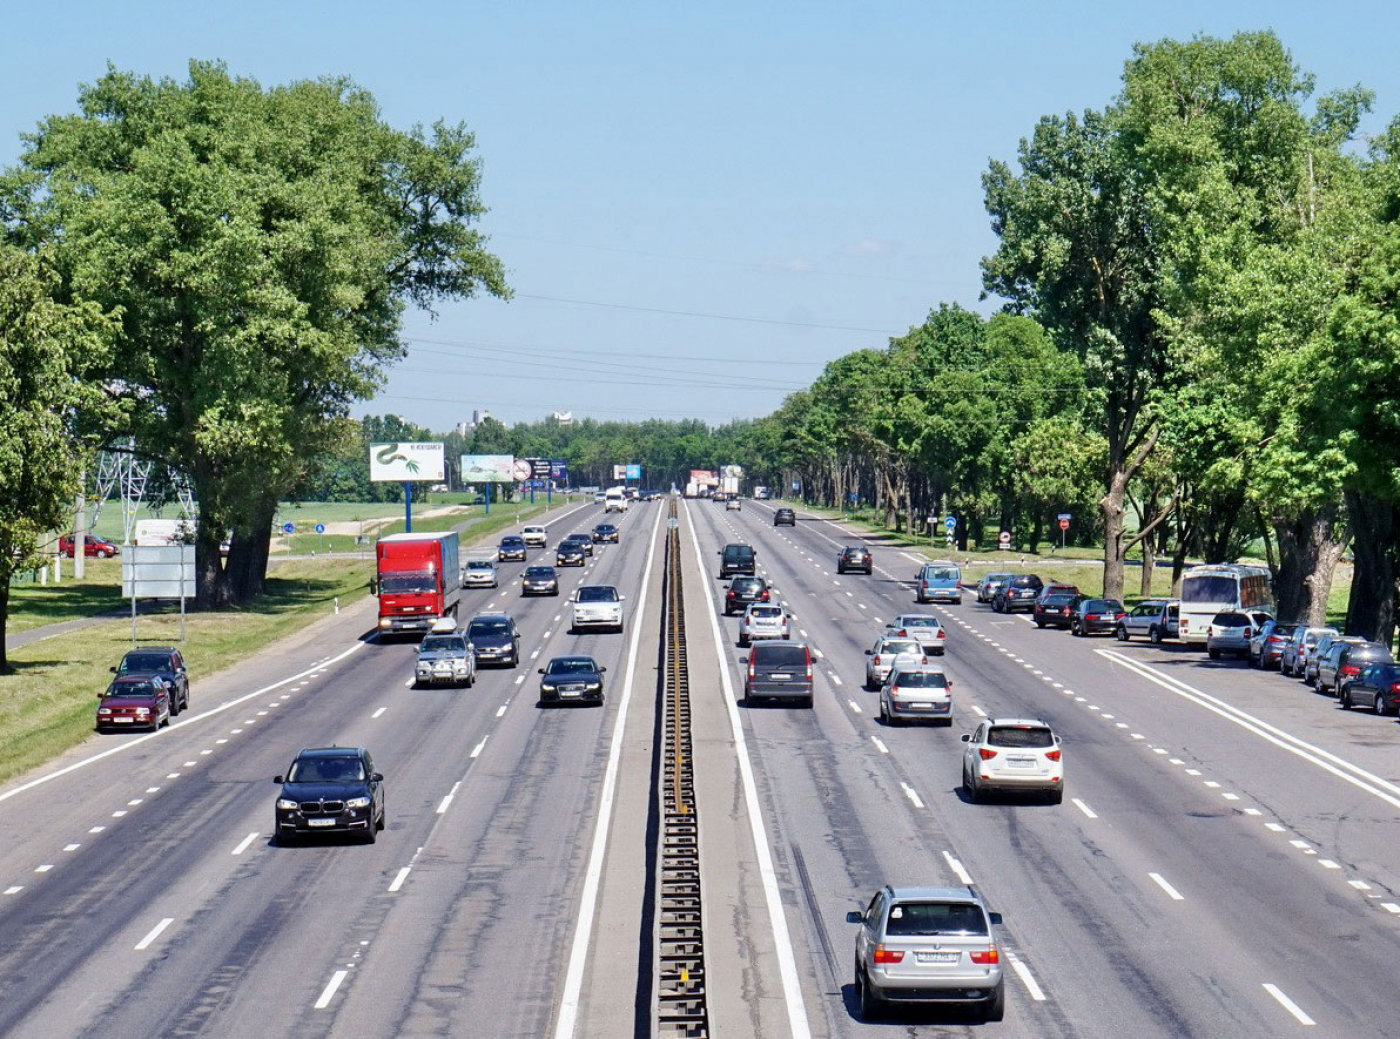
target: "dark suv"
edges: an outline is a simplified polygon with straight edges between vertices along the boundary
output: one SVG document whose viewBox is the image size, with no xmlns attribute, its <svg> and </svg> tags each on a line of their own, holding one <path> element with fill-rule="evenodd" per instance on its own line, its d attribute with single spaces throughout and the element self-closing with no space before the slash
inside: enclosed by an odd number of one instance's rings
<svg viewBox="0 0 1400 1039">
<path fill-rule="evenodd" d="M 861 572 L 870 575 L 873 569 L 873 561 L 871 553 L 864 547 L 855 546 L 843 548 L 837 559 L 837 567 L 838 575 L 853 571 Z"/>
<path fill-rule="evenodd" d="M 809 708 L 813 707 L 813 677 L 811 653 L 806 644 L 787 640 L 765 640 L 753 646 L 747 659 L 747 672 L 744 690 L 744 702 L 749 707 L 762 698 L 799 701 L 799 706 Z"/>
<path fill-rule="evenodd" d="M 719 575 L 721 579 L 741 574 L 754 575 L 756 570 L 756 553 L 751 546 L 739 543 L 732 543 L 726 545 L 719 553 L 721 560 Z"/>
<path fill-rule="evenodd" d="M 757 602 L 770 602 L 771 591 L 765 579 L 755 576 L 741 576 L 733 579 L 726 590 L 724 602 L 724 615 L 729 616 L 736 612 L 743 613 L 750 604 Z"/>
<path fill-rule="evenodd" d="M 1375 642 L 1356 643 L 1334 643 L 1325 656 L 1319 661 L 1315 687 L 1316 691 L 1338 694 L 1344 685 L 1357 677 L 1362 666 L 1393 662 L 1393 657 L 1385 645 Z"/>
<path fill-rule="evenodd" d="M 189 685 L 186 667 L 179 649 L 168 646 L 151 646 L 131 650 L 126 653 L 119 664 L 109 670 L 120 678 L 152 676 L 159 676 L 170 689 L 170 699 L 169 710 L 172 717 L 178 715 L 189 706 Z"/>
<path fill-rule="evenodd" d="M 1008 614 L 1020 610 L 1033 611 L 1036 599 L 1043 587 L 1043 581 L 1036 575 L 1022 575 L 1013 576 L 996 590 L 992 600 L 993 609 L 997 612 Z"/>
<path fill-rule="evenodd" d="M 283 786 L 275 803 L 275 833 L 279 844 L 288 845 L 301 837 L 319 833 L 352 833 L 362 836 L 367 843 L 374 843 L 378 832 L 385 828 L 385 797 L 382 774 L 376 772 L 369 752 L 362 748 L 329 747 L 300 750 L 285 775 L 275 776 L 273 781 Z"/>
<path fill-rule="evenodd" d="M 1071 618 L 1070 629 L 1071 635 L 1084 636 L 1095 634 L 1115 633 L 1118 625 L 1126 615 L 1123 605 L 1116 600 L 1081 597 L 1075 607 Z"/>
<path fill-rule="evenodd" d="M 774 517 L 774 526 L 784 525 L 795 526 L 795 514 L 793 509 L 784 507 L 775 510 Z"/>
</svg>

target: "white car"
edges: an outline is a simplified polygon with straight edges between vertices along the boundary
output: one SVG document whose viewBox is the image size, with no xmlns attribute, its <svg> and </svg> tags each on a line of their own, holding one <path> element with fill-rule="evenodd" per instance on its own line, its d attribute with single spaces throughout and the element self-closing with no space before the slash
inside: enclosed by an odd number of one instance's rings
<svg viewBox="0 0 1400 1039">
<path fill-rule="evenodd" d="M 741 504 L 739 499 L 733 497 L 726 499 L 726 511 L 741 511 Z"/>
<path fill-rule="evenodd" d="M 767 603 L 753 603 L 748 606 L 739 624 L 739 646 L 745 647 L 755 640 L 769 638 L 780 639 L 790 638 L 788 614 L 781 606 Z"/>
<path fill-rule="evenodd" d="M 929 659 L 916 639 L 892 637 L 887 635 L 878 639 L 872 648 L 865 651 L 867 658 L 865 688 L 871 691 L 878 690 L 884 683 L 889 674 L 896 666 L 911 670 L 927 664 Z"/>
<path fill-rule="evenodd" d="M 886 626 L 886 633 L 890 636 L 911 638 L 918 641 L 926 654 L 943 655 L 945 651 L 946 632 L 937 617 L 929 614 L 902 614 L 893 618 Z"/>
<path fill-rule="evenodd" d="M 542 526 L 525 526 L 522 532 L 522 536 L 527 546 L 532 547 L 546 548 L 548 541 L 546 528 Z"/>
<path fill-rule="evenodd" d="M 893 669 L 881 689 L 879 711 L 881 722 L 892 727 L 905 721 L 930 721 L 946 726 L 951 726 L 952 683 L 940 667 L 928 666 L 911 670 Z"/>
<path fill-rule="evenodd" d="M 624 598 L 615 587 L 608 585 L 585 585 L 578 588 L 573 596 L 572 625 L 575 632 L 593 629 L 611 630 L 621 633 L 624 627 L 622 602 Z"/>
<path fill-rule="evenodd" d="M 485 587 L 494 588 L 498 587 L 498 575 L 495 561 L 487 559 L 468 559 L 462 568 L 461 575 L 461 586 L 465 588 L 470 587 Z"/>
<path fill-rule="evenodd" d="M 990 718 L 981 722 L 973 733 L 962 735 L 962 741 L 966 744 L 962 767 L 962 789 L 970 801 L 978 802 L 985 790 L 1042 792 L 1053 802 L 1059 804 L 1063 798 L 1064 785 L 1061 741 L 1046 722 L 1036 719 L 1010 718 Z"/>
</svg>

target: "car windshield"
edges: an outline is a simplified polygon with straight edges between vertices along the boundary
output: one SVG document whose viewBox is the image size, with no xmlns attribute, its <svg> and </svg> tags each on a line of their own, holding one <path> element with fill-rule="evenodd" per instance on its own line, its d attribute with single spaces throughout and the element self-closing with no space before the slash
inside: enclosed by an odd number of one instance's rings
<svg viewBox="0 0 1400 1039">
<path fill-rule="evenodd" d="M 771 669 L 780 669 L 784 668 L 799 669 L 805 668 L 807 664 L 807 654 L 802 646 L 763 646 L 753 649 L 752 658 L 756 666 Z"/>
<path fill-rule="evenodd" d="M 900 688 L 947 688 L 947 676 L 940 672 L 902 672 L 897 677 L 894 684 Z"/>
<path fill-rule="evenodd" d="M 420 652 L 466 652 L 466 640 L 460 636 L 429 636 L 424 638 L 420 646 Z"/>
<path fill-rule="evenodd" d="M 562 555 L 575 554 L 582 554 L 582 550 L 581 546 L 573 542 L 565 542 L 560 544 L 558 551 Z"/>
<path fill-rule="evenodd" d="M 891 907 L 885 929 L 887 935 L 984 935 L 988 934 L 986 917 L 978 905 L 968 903 L 900 902 Z"/>
<path fill-rule="evenodd" d="M 1011 748 L 1035 748 L 1050 747 L 1054 745 L 1053 736 L 1049 729 L 1029 726 L 999 726 L 990 728 L 986 742 L 991 746 Z"/>
<path fill-rule="evenodd" d="M 532 566 L 525 570 L 524 575 L 526 578 L 537 579 L 548 579 L 554 577 L 554 572 L 552 567 Z"/>
<path fill-rule="evenodd" d="M 522 546 L 524 543 L 522 538 L 517 536 L 513 536 L 502 539 L 501 546 L 506 548 Z"/>
<path fill-rule="evenodd" d="M 167 655 L 154 653 L 129 653 L 123 659 L 120 666 L 120 672 L 144 672 L 168 670 L 170 665 L 170 660 Z"/>
<path fill-rule="evenodd" d="M 585 586 L 578 589 L 577 602 L 613 602 L 618 601 L 618 594 L 615 588 L 608 586 Z"/>
<path fill-rule="evenodd" d="M 1183 578 L 1181 594 L 1182 601 L 1188 603 L 1226 603 L 1238 600 L 1239 584 L 1236 578 L 1228 576 L 1214 576 L 1203 575 Z"/>
<path fill-rule="evenodd" d="M 555 658 L 550 661 L 546 669 L 546 675 L 572 675 L 596 673 L 598 665 L 590 658 Z"/>
<path fill-rule="evenodd" d="M 477 619 L 472 621 L 468 629 L 468 637 L 489 636 L 504 636 L 510 633 L 510 623 L 503 619 Z"/>
<path fill-rule="evenodd" d="M 922 655 L 922 648 L 916 641 L 908 639 L 890 639 L 882 641 L 877 651 L 884 654 L 899 654 Z"/>
<path fill-rule="evenodd" d="M 110 697 L 135 698 L 146 698 L 153 697 L 156 693 L 155 687 L 149 683 L 137 683 L 123 682 L 110 685 L 104 695 Z"/>
<path fill-rule="evenodd" d="M 1045 598 L 1044 604 L 1048 606 L 1063 606 L 1071 604 L 1075 597 L 1073 594 L 1053 594 Z"/>
<path fill-rule="evenodd" d="M 436 588 L 435 574 L 427 572 L 421 573 L 394 573 L 384 574 L 381 578 L 381 590 L 386 593 L 410 594 L 435 592 Z"/>
<path fill-rule="evenodd" d="M 494 569 L 493 563 L 486 561 L 469 561 L 467 564 L 468 569 L 475 570 L 484 570 L 488 571 Z"/>
<path fill-rule="evenodd" d="M 362 763 L 358 757 L 308 757 L 294 762 L 286 780 L 291 783 L 342 782 L 363 781 L 365 777 Z"/>
</svg>

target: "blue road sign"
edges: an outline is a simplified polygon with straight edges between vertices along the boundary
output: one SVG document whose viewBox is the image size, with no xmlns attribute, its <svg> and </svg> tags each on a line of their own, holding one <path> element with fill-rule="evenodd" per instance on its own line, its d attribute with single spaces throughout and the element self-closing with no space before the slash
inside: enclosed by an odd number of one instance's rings
<svg viewBox="0 0 1400 1039">
<path fill-rule="evenodd" d="M 283 523 L 282 529 L 285 534 L 293 534 L 295 531 L 295 526 L 291 521 Z"/>
<path fill-rule="evenodd" d="M 800 481 L 794 480 L 791 485 L 793 491 L 800 491 L 801 487 Z"/>
<path fill-rule="evenodd" d="M 944 525 L 947 530 L 952 531 L 956 529 L 957 521 L 955 516 L 950 515 L 944 518 Z"/>
<path fill-rule="evenodd" d="M 314 528 L 315 532 L 319 535 L 321 534 L 325 534 L 326 528 L 324 524 L 318 522 Z"/>
</svg>

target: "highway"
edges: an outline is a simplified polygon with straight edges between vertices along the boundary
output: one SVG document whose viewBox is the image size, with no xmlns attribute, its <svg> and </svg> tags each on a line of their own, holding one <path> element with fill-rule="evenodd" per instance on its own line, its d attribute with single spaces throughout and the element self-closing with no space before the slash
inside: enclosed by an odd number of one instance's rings
<svg viewBox="0 0 1400 1039">
<path fill-rule="evenodd" d="M 687 501 L 681 509 L 700 791 L 714 1035 L 881 1035 L 892 1025 L 860 1022 L 852 988 L 853 929 L 843 918 L 883 884 L 973 884 L 1004 921 L 1008 1003 L 1005 1023 L 985 1025 L 956 1011 L 894 1015 L 893 1031 L 919 1035 L 1386 1035 L 1400 941 L 1399 782 L 1393 721 L 1343 711 L 1299 684 L 1177 647 L 1074 638 L 974 604 L 915 608 L 910 584 L 918 557 L 874 541 L 875 574 L 837 576 L 835 553 L 860 537 L 802 512 L 797 527 L 773 528 L 770 507 Z M 583 573 L 564 569 L 564 593 L 581 582 L 616 584 L 628 600 L 625 633 L 569 635 L 566 598 L 519 599 L 519 564 L 503 564 L 501 589 L 468 591 L 460 614 L 508 608 L 522 627 L 526 663 L 518 670 L 483 670 L 474 689 L 407 689 L 415 644 L 377 640 L 368 604 L 320 622 L 215 681 L 192 676 L 192 710 L 156 736 L 104 735 L 0 790 L 0 932 L 0 1035 L 617 1035 L 646 1030 L 645 870 L 664 504 L 628 512 L 619 546 L 599 546 Z M 815 710 L 734 705 L 744 677 L 734 618 L 718 618 L 717 551 L 728 541 L 748 542 L 819 659 Z M 375 845 L 327 842 L 283 849 L 271 840 L 273 782 L 300 746 L 365 744 L 386 776 L 388 828 Z M 945 618 L 956 712 L 953 728 L 883 727 L 863 682 L 864 652 L 892 615 L 917 609 Z M 965 802 L 959 791 L 962 734 L 986 714 L 1043 717 L 1065 738 L 1066 802 Z M 545 711 L 536 706 L 537 663 L 563 652 L 590 652 L 609 668 L 606 705 Z M 551 514 L 551 542 L 604 518 L 592 504 Z"/>
</svg>

